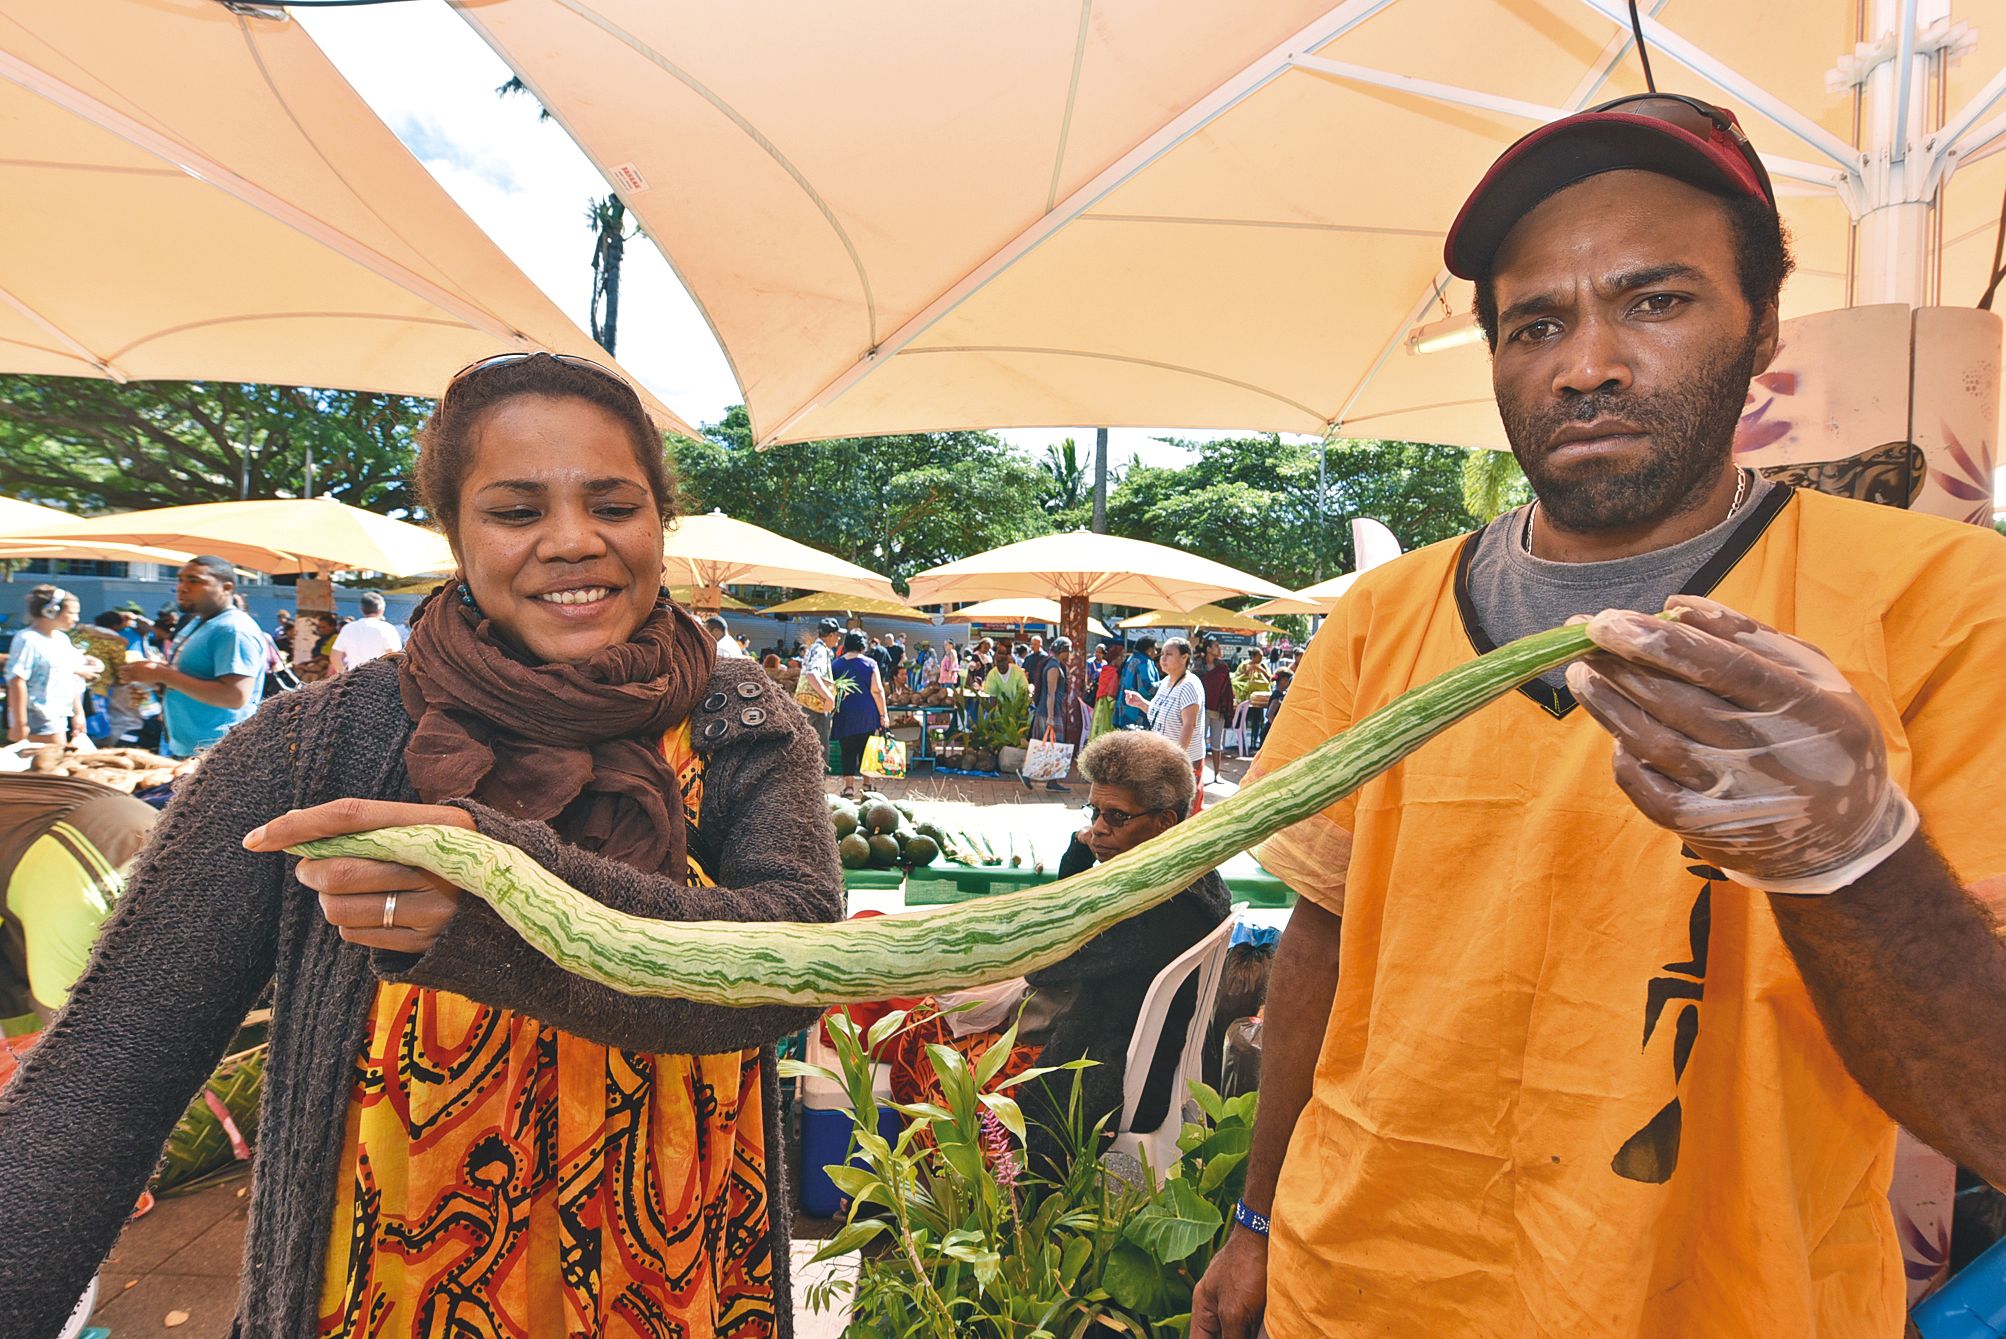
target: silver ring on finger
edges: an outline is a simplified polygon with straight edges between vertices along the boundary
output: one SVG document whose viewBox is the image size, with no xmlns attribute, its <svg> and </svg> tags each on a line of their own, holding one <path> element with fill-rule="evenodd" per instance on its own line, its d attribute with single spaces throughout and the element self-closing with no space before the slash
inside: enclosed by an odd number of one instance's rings
<svg viewBox="0 0 2006 1339">
<path fill-rule="evenodd" d="M 386 895 L 384 902 L 381 928 L 385 930 L 395 929 L 395 911 L 398 895 L 394 890 Z"/>
</svg>

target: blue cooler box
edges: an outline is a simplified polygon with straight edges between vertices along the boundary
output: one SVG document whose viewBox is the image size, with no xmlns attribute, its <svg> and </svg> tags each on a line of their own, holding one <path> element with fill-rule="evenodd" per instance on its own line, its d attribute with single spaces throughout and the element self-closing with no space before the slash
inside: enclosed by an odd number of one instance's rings
<svg viewBox="0 0 2006 1339">
<path fill-rule="evenodd" d="M 842 1087 L 818 1076 L 806 1076 L 799 1080 L 801 1165 L 798 1170 L 799 1203 L 802 1211 L 814 1217 L 833 1218 L 844 1212 L 845 1198 L 829 1178 L 826 1167 L 842 1163 L 849 1152 L 852 1122 L 844 1108 L 846 1099 Z M 891 1098 L 889 1067 L 881 1064 L 874 1068 L 874 1093 L 879 1100 L 877 1132 L 888 1141 L 896 1141 L 903 1128 L 903 1118 L 886 1104 Z M 811 1030 L 805 1062 L 838 1071 L 837 1057 L 821 1043 L 819 1027 Z M 862 1157 L 850 1158 L 851 1166 L 866 1166 Z"/>
</svg>

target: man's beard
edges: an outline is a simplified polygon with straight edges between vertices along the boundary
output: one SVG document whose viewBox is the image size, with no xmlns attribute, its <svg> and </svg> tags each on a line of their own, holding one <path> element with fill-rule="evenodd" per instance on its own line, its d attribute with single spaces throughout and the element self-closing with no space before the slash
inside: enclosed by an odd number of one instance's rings
<svg viewBox="0 0 2006 1339">
<path fill-rule="evenodd" d="M 1528 408 L 1500 390 L 1498 405 L 1512 449 L 1547 517 L 1562 529 L 1579 532 L 1623 529 L 1663 520 L 1698 504 L 1731 455 L 1734 436 L 1755 368 L 1756 340 L 1751 336 L 1694 367 L 1690 375 L 1670 387 L 1652 393 L 1596 392 Z M 1650 454 L 1642 464 L 1623 472 L 1572 471 L 1570 477 L 1548 467 L 1545 444 L 1567 424 L 1585 424 L 1605 417 L 1624 421 L 1649 436 Z"/>
</svg>

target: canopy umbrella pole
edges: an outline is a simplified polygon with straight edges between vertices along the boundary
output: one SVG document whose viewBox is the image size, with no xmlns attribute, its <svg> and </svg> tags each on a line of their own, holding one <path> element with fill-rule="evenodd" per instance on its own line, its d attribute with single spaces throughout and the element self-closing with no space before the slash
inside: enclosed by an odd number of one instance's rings
<svg viewBox="0 0 2006 1339">
<path fill-rule="evenodd" d="M 1067 672 L 1072 701 L 1083 700 L 1088 626 L 1088 598 L 1085 594 L 1077 595 L 1068 594 L 1060 597 L 1060 635 L 1068 640 L 1072 648 L 1072 660 Z"/>
</svg>

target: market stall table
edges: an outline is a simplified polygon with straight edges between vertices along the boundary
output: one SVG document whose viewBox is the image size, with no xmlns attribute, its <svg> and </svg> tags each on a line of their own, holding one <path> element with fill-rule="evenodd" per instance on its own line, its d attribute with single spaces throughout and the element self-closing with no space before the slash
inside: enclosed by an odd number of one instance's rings
<svg viewBox="0 0 2006 1339">
<path fill-rule="evenodd" d="M 948 831 L 978 834 L 1004 859 L 1002 865 L 967 867 L 942 858 L 933 864 L 914 869 L 904 880 L 902 902 L 894 905 L 879 897 L 868 900 L 870 908 L 882 910 L 945 904 L 1055 881 L 1057 869 L 1072 836 L 1086 821 L 1077 808 L 1058 804 L 979 805 L 954 802 L 923 803 L 921 816 Z M 1260 912 L 1292 908 L 1298 894 L 1246 853 L 1240 853 L 1219 867 L 1233 901 Z M 896 871 L 844 870 L 847 889 L 879 892 L 897 886 Z M 1013 854 L 1022 862 L 1013 867 L 1009 862 Z M 853 896 L 851 910 L 863 909 Z"/>
</svg>

